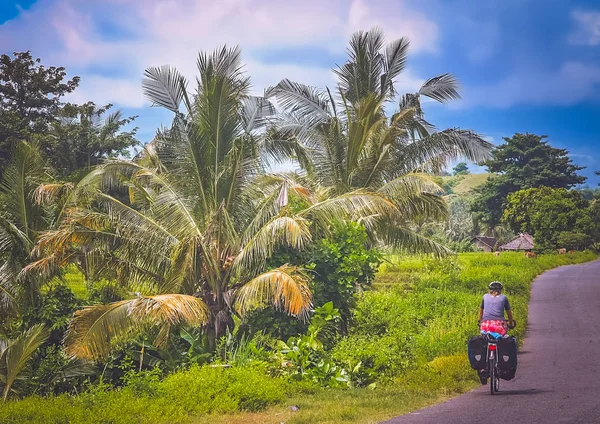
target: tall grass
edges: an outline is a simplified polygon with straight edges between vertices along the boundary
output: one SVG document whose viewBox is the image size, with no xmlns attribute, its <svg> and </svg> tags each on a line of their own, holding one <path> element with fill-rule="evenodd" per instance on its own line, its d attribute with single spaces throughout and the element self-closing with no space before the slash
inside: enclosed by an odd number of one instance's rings
<svg viewBox="0 0 600 424">
<path fill-rule="evenodd" d="M 427 257 L 411 257 L 391 256 L 381 267 L 375 281 L 376 290 L 365 293 L 359 300 L 355 315 L 352 337 L 368 336 L 374 345 L 389 334 L 402 335 L 411 339 L 412 343 L 405 347 L 405 356 L 412 361 L 411 366 L 416 367 L 429 362 L 440 356 L 447 356 L 464 352 L 467 338 L 477 332 L 478 312 L 482 295 L 488 291 L 488 283 L 497 280 L 504 284 L 505 294 L 509 297 L 515 318 L 519 325 L 512 333 L 522 339 L 527 323 L 528 301 L 532 280 L 544 271 L 561 265 L 582 263 L 596 258 L 595 253 L 585 252 L 566 255 L 540 255 L 536 258 L 526 258 L 522 253 L 504 252 L 499 257 L 489 253 L 466 253 L 437 261 Z"/>
</svg>

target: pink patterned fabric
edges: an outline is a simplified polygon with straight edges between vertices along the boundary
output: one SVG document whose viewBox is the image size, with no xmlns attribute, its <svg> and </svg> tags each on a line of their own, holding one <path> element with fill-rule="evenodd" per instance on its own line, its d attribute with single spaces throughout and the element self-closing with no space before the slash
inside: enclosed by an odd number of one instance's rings
<svg viewBox="0 0 600 424">
<path fill-rule="evenodd" d="M 507 332 L 507 328 L 505 320 L 483 320 L 480 325 L 480 330 L 488 332 L 495 332 L 501 334 L 503 337 Z"/>
</svg>

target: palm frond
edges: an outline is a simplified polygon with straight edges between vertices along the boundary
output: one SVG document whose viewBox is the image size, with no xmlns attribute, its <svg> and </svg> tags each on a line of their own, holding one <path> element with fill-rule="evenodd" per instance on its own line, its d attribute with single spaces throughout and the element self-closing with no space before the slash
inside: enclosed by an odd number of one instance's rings
<svg viewBox="0 0 600 424">
<path fill-rule="evenodd" d="M 134 299 L 121 301 L 106 305 L 89 306 L 76 312 L 74 317 L 70 324 L 64 340 L 66 353 L 72 357 L 86 359 L 97 359 L 105 357 L 109 352 L 112 343 L 136 330 L 145 330 L 158 327 L 159 331 L 154 344 L 158 346 L 164 345 L 169 329 L 175 325 L 184 324 L 195 326 L 203 325 L 208 321 L 209 315 L 208 307 L 200 299 L 188 295 L 176 294 L 165 294 L 156 296 L 138 297 Z"/>
<path fill-rule="evenodd" d="M 303 218 L 283 216 L 277 216 L 265 225 L 256 233 L 251 236 L 236 257 L 232 265 L 233 272 L 240 272 L 244 270 L 252 271 L 261 270 L 266 262 L 266 259 L 270 257 L 277 247 L 284 246 L 299 250 L 303 249 L 312 239 L 309 227 L 309 223 Z"/>
<path fill-rule="evenodd" d="M 300 269 L 287 265 L 278 268 L 260 275 L 248 282 L 238 290 L 236 297 L 236 307 L 239 312 L 243 314 L 254 308 L 264 305 L 266 303 L 271 303 L 274 307 L 291 315 L 298 316 L 304 316 L 310 311 L 312 296 L 308 284 L 308 277 Z"/>
<path fill-rule="evenodd" d="M 452 100 L 457 100 L 461 98 L 459 92 L 459 86 L 458 81 L 455 76 L 449 73 L 447 73 L 428 79 L 423 85 L 419 91 L 418 94 L 428 97 L 442 103 L 446 103 Z"/>
<path fill-rule="evenodd" d="M 9 341 L 5 348 L 0 354 L 0 368 L 3 374 L 4 389 L 3 398 L 6 400 L 15 381 L 35 351 L 49 338 L 50 331 L 42 325 L 39 324 L 32 327 L 14 340 Z"/>
<path fill-rule="evenodd" d="M 142 82 L 142 87 L 146 96 L 153 104 L 161 106 L 175 113 L 178 113 L 181 103 L 187 97 L 187 82 L 183 76 L 175 69 L 165 65 L 166 66 L 147 68 L 144 73 L 145 77 Z M 188 103 L 188 108 L 191 107 Z"/>
<path fill-rule="evenodd" d="M 395 169 L 395 175 L 399 175 L 421 169 L 431 160 L 439 160 L 445 163 L 453 160 L 462 159 L 477 163 L 486 161 L 490 156 L 493 149 L 493 145 L 471 130 L 451 129 L 447 129 L 417 140 L 407 145 L 400 147 L 399 153 L 404 159 L 400 166 Z"/>
<path fill-rule="evenodd" d="M 263 97 L 251 96 L 242 100 L 241 118 L 244 122 L 245 132 L 250 133 L 256 129 L 264 127 L 267 123 L 269 117 L 275 115 L 276 111 L 272 103 Z"/>
<path fill-rule="evenodd" d="M 275 97 L 279 105 L 289 113 L 302 117 L 309 122 L 311 126 L 327 121 L 330 116 L 330 111 L 329 98 L 326 92 L 306 85 L 293 82 L 285 78 L 277 85 L 266 90 L 265 95 L 268 98 Z"/>
<path fill-rule="evenodd" d="M 395 80 L 405 68 L 410 42 L 408 38 L 403 37 L 399 39 L 391 42 L 386 46 L 383 67 L 383 73 L 381 77 L 381 85 L 382 95 L 395 95 L 394 84 Z"/>
<path fill-rule="evenodd" d="M 324 200 L 308 207 L 298 214 L 303 217 L 308 217 L 321 225 L 325 228 L 332 222 L 344 220 L 356 220 L 366 216 L 376 215 L 381 216 L 397 216 L 399 211 L 391 201 L 378 193 L 364 190 L 356 190 L 354 191 Z"/>
<path fill-rule="evenodd" d="M 385 246 L 407 253 L 423 253 L 432 254 L 437 257 L 442 257 L 453 253 L 451 250 L 444 246 L 415 232 L 408 227 L 397 223 L 392 220 L 384 219 L 372 221 L 370 231 L 374 233 L 375 239 Z"/>
<path fill-rule="evenodd" d="M 446 202 L 439 196 L 443 191 L 428 175 L 414 173 L 401 176 L 383 185 L 377 192 L 380 193 L 395 204 L 404 220 L 409 221 L 418 217 L 424 217 L 435 220 L 446 219 L 448 215 L 448 210 Z"/>
<path fill-rule="evenodd" d="M 352 35 L 347 53 L 350 59 L 343 65 L 334 70 L 339 80 L 339 86 L 343 96 L 352 104 L 370 94 L 375 94 L 380 95 L 381 91 L 381 78 L 384 68 L 384 61 L 383 56 L 380 52 L 384 44 L 384 37 L 382 31 L 378 28 L 374 28 L 366 32 L 358 32 Z"/>
<path fill-rule="evenodd" d="M 10 220 L 33 242 L 37 227 L 43 223 L 43 212 L 40 207 L 33 202 L 32 194 L 34 190 L 41 182 L 44 172 L 44 162 L 37 146 L 22 141 L 15 148 L 7 167 L 3 171 L 2 181 L 0 181 L 0 192 L 3 196 L 3 210 L 10 215 Z"/>
</svg>

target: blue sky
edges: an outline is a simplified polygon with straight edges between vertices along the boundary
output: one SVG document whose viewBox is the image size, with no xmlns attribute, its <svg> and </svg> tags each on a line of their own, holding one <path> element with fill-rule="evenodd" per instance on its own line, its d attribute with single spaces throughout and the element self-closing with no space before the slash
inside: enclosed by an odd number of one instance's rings
<svg viewBox="0 0 600 424">
<path fill-rule="evenodd" d="M 9 52 L 29 49 L 45 63 L 65 66 L 70 74 L 82 76 L 82 83 L 70 100 L 113 103 L 128 114 L 138 115 L 139 137 L 145 142 L 151 139 L 157 127 L 169 122 L 169 115 L 148 105 L 142 95 L 140 83 L 145 67 L 166 64 L 174 65 L 190 78 L 194 77 L 195 58 L 198 50 L 210 50 L 223 43 L 240 45 L 257 93 L 285 77 L 311 85 L 331 85 L 334 81 L 330 68 L 343 62 L 345 45 L 352 31 L 381 26 L 389 40 L 407 35 L 411 40 L 411 52 L 407 70 L 397 83 L 402 91 L 415 91 L 426 78 L 445 72 L 453 72 L 461 81 L 463 99 L 448 106 L 426 104 L 427 118 L 440 128 L 453 127 L 469 128 L 487 136 L 496 143 L 516 132 L 529 132 L 548 135 L 551 145 L 568 149 L 577 164 L 588 167 L 584 172 L 593 187 L 600 181 L 592 172 L 600 169 L 600 4 L 594 1 L 522 0 L 488 1 L 464 0 L 333 0 L 329 1 L 255 0 L 104 0 L 92 2 L 81 0 L 0 0 L 0 52 Z"/>
</svg>

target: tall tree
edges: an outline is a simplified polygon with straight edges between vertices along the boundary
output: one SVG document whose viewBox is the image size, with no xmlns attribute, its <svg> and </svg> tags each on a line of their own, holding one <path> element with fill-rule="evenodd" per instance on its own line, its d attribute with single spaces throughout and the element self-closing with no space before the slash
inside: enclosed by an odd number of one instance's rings
<svg viewBox="0 0 600 424">
<path fill-rule="evenodd" d="M 127 131 L 121 129 L 135 120 L 136 116 L 124 117 L 121 111 L 109 112 L 112 107 L 111 103 L 102 107 L 96 106 L 92 101 L 81 105 L 67 104 L 60 112 L 56 119 L 51 123 L 45 151 L 46 155 L 56 170 L 62 177 L 66 177 L 78 170 L 93 167 L 108 158 L 114 158 L 118 156 L 129 157 L 128 149 L 138 144 L 135 136 L 137 128 Z"/>
<path fill-rule="evenodd" d="M 20 141 L 32 141 L 42 136 L 47 132 L 49 123 L 55 119 L 62 105 L 61 99 L 66 94 L 71 93 L 78 85 L 80 77 L 75 77 L 70 80 L 65 80 L 66 76 L 65 67 L 46 67 L 40 64 L 41 60 L 33 58 L 29 52 L 15 52 L 12 58 L 8 55 L 4 54 L 0 56 L 0 174 L 6 165 L 7 160 L 16 144 Z"/>
<path fill-rule="evenodd" d="M 287 313 L 298 316 L 306 314 L 311 306 L 311 296 L 306 275 L 298 268 L 284 264 L 273 269 L 267 268 L 267 260 L 279 245 L 301 250 L 312 238 L 312 232 L 328 233 L 332 221 L 398 214 L 398 210 L 381 195 L 355 192 L 332 198 L 321 198 L 318 192 L 284 176 L 261 175 L 267 155 L 264 139 L 266 118 L 273 113 L 273 106 L 265 99 L 248 95 L 250 82 L 241 69 L 240 49 L 222 48 L 211 54 L 201 53 L 198 59 L 198 85 L 193 93 L 187 91 L 187 81 L 174 69 L 167 67 L 146 69 L 143 87 L 148 98 L 155 104 L 170 110 L 175 116 L 171 127 L 158 133 L 153 144 L 139 163 L 121 160 L 101 164 L 79 183 L 65 211 L 59 228 L 44 235 L 36 247 L 42 258 L 30 266 L 29 271 L 40 270 L 46 272 L 70 262 L 98 273 L 106 273 L 140 295 L 114 304 L 89 307 L 77 313 L 70 327 L 66 341 L 70 354 L 82 357 L 100 357 L 108 352 L 111 341 L 135 329 L 158 329 L 156 343 L 166 342 L 171 326 L 184 322 L 195 324 L 205 323 L 209 338 L 213 341 L 233 325 L 233 317 L 266 302 Z"/>
<path fill-rule="evenodd" d="M 459 162 L 453 169 L 453 174 L 454 176 L 459 175 L 464 175 L 469 173 L 468 167 L 466 163 L 464 162 Z"/>
<path fill-rule="evenodd" d="M 561 239 L 567 240 L 576 237 L 584 242 L 578 242 L 578 247 L 587 247 L 591 244 L 595 226 L 593 218 L 593 210 L 578 190 L 555 189 L 547 187 L 523 189 L 509 195 L 502 219 L 514 232 L 526 232 L 534 236 L 536 247 L 542 250 L 573 246 L 562 246 L 558 244 Z M 578 233 L 579 237 L 573 235 Z"/>
<path fill-rule="evenodd" d="M 545 141 L 547 137 L 528 133 L 524 134 L 517 133 L 511 138 L 504 138 L 505 142 L 495 149 L 490 160 L 485 163 L 489 172 L 499 174 L 489 179 L 475 190 L 475 196 L 472 206 L 472 211 L 476 213 L 478 219 L 489 228 L 493 228 L 500 223 L 505 203 L 508 195 L 520 190 L 545 186 L 552 188 L 570 188 L 577 184 L 583 183 L 586 178 L 577 174 L 583 168 L 573 164 L 567 150 L 554 148 Z"/>
<path fill-rule="evenodd" d="M 406 248 L 430 251 L 435 250 L 437 245 L 412 231 L 411 226 L 414 222 L 445 217 L 447 213 L 446 205 L 439 195 L 440 189 L 423 171 L 441 171 L 450 160 L 461 158 L 476 162 L 487 160 L 492 146 L 472 131 L 456 129 L 438 130 L 425 119 L 420 98 L 427 97 L 443 104 L 460 97 L 458 83 L 452 74 L 444 74 L 428 79 L 417 93 L 400 95 L 395 113 L 387 114 L 386 105 L 398 99 L 395 84 L 405 68 L 410 41 L 404 37 L 385 44 L 382 32 L 377 29 L 354 34 L 350 41 L 347 63 L 334 70 L 338 78 L 337 90 L 320 89 L 285 80 L 267 91 L 267 96 L 276 98 L 284 113 L 278 117 L 275 130 L 270 134 L 273 144 L 286 148 L 315 181 L 338 195 L 359 189 L 384 196 L 402 211 L 401 219 L 391 220 L 387 217 L 372 217 L 367 224 L 372 233 L 380 242 Z"/>
<path fill-rule="evenodd" d="M 14 149 L 5 169 L 0 182 L 0 313 L 4 319 L 8 316 L 7 310 L 18 307 L 24 309 L 38 305 L 40 280 L 32 276 L 21 276 L 21 270 L 31 260 L 30 253 L 42 230 L 46 230 L 49 216 L 34 198 L 37 188 L 45 180 L 43 159 L 35 144 L 20 142 Z"/>
</svg>

